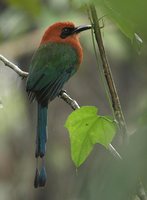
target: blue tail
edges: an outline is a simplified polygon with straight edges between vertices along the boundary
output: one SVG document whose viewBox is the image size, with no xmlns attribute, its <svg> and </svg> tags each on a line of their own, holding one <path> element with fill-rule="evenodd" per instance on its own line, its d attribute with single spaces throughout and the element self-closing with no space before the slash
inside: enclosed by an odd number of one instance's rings
<svg viewBox="0 0 147 200">
<path fill-rule="evenodd" d="M 38 120 L 37 129 L 36 144 L 36 149 L 35 156 L 38 157 L 43 157 L 45 155 L 46 149 L 47 133 L 47 115 L 48 105 L 44 106 L 38 103 Z"/>
</svg>

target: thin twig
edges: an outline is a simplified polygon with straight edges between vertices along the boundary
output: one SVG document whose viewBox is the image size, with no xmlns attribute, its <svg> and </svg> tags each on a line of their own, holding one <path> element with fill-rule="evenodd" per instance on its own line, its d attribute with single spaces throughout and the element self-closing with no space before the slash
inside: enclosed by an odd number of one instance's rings
<svg viewBox="0 0 147 200">
<path fill-rule="evenodd" d="M 5 58 L 4 56 L 0 55 L 0 59 L 4 64 L 12 69 L 19 75 L 23 78 L 26 78 L 28 76 L 28 72 L 23 71 L 16 65 Z"/>
<path fill-rule="evenodd" d="M 80 107 L 77 102 L 68 95 L 65 90 L 62 90 L 59 95 L 59 97 L 63 100 L 68 104 L 69 104 L 72 109 L 75 110 L 79 108 L 80 108 Z"/>
<path fill-rule="evenodd" d="M 4 56 L 0 55 L 0 59 L 6 66 L 11 68 L 12 69 L 19 75 L 23 78 L 26 78 L 27 77 L 29 73 L 21 70 L 18 66 L 6 59 Z M 68 95 L 65 90 L 61 90 L 60 95 L 59 93 L 59 97 L 63 100 L 74 110 L 79 109 L 80 107 L 77 102 Z M 114 147 L 110 144 L 108 149 L 109 149 L 113 156 L 118 159 L 120 160 L 121 158 L 120 154 L 116 151 Z"/>
<path fill-rule="evenodd" d="M 124 116 L 122 110 L 119 98 L 114 81 L 111 71 L 110 65 L 109 65 L 107 57 L 105 51 L 101 34 L 99 22 L 95 7 L 96 6 L 92 5 L 90 6 L 91 16 L 92 16 L 94 32 L 96 41 L 98 45 L 99 50 L 101 59 L 102 61 L 103 71 L 108 87 L 111 98 L 112 104 L 112 108 L 113 106 L 115 116 L 117 121 L 118 121 L 121 132 L 124 139 L 128 138 L 127 137 L 127 128 Z"/>
</svg>

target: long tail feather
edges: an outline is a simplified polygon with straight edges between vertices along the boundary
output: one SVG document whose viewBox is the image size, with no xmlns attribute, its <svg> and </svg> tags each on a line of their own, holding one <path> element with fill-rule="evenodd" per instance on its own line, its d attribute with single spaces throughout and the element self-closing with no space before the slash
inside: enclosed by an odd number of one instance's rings
<svg viewBox="0 0 147 200">
<path fill-rule="evenodd" d="M 36 157 L 43 157 L 45 155 L 46 149 L 47 133 L 47 113 L 48 105 L 44 106 L 40 104 L 38 104 L 38 122 L 37 129 L 36 144 Z"/>
</svg>

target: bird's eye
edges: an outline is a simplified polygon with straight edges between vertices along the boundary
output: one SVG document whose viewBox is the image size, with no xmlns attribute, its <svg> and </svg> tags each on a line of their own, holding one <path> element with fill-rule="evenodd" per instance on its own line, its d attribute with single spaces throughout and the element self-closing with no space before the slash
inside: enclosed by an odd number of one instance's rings
<svg viewBox="0 0 147 200">
<path fill-rule="evenodd" d="M 64 38 L 63 39 L 67 37 L 72 34 L 74 28 L 70 27 L 66 27 L 64 28 L 63 28 L 60 36 L 62 37 L 60 38 Z"/>
<path fill-rule="evenodd" d="M 70 29 L 68 28 L 63 28 L 62 33 L 64 33 L 68 34 L 70 31 Z"/>
<path fill-rule="evenodd" d="M 70 30 L 68 28 L 64 28 L 64 32 L 68 32 Z"/>
</svg>

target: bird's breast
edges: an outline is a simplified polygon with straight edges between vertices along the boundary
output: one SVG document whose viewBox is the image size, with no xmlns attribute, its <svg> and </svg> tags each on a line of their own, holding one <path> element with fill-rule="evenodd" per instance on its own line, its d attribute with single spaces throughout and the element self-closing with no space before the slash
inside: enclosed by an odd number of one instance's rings
<svg viewBox="0 0 147 200">
<path fill-rule="evenodd" d="M 79 39 L 77 35 L 73 35 L 73 36 L 68 37 L 64 39 L 62 39 L 59 37 L 53 36 L 47 40 L 49 41 L 47 42 L 43 45 L 47 45 L 47 46 L 51 44 L 59 44 L 60 47 L 58 47 L 62 49 L 62 53 L 68 49 L 69 51 L 69 48 L 74 49 L 75 53 L 76 52 L 78 63 L 80 65 L 83 59 L 83 53 L 81 45 Z M 67 54 L 70 53 L 68 50 Z M 62 47 L 63 45 L 63 49 Z"/>
</svg>

